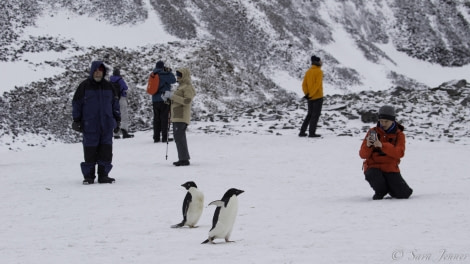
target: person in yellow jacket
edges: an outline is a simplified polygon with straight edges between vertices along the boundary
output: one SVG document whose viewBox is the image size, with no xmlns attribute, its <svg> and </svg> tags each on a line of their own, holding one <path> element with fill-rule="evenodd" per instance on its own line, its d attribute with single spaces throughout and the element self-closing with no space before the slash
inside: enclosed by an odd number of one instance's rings
<svg viewBox="0 0 470 264">
<path fill-rule="evenodd" d="M 180 84 L 171 97 L 171 121 L 173 124 L 174 139 L 176 144 L 179 161 L 172 163 L 176 166 L 186 166 L 191 165 L 189 161 L 190 157 L 187 144 L 186 135 L 186 129 L 190 122 L 192 101 L 196 94 L 196 92 L 191 81 L 190 70 L 187 68 L 177 69 L 176 73 L 177 81 Z"/>
<path fill-rule="evenodd" d="M 308 101 L 308 111 L 306 116 L 303 122 L 300 130 L 299 137 L 307 137 L 306 131 L 308 127 L 309 131 L 308 137 L 319 137 L 322 135 L 316 134 L 317 125 L 321 113 L 323 102 L 323 73 L 321 69 L 322 63 L 321 59 L 316 56 L 311 56 L 311 67 L 307 71 L 304 77 L 302 84 L 302 89 L 305 96 L 304 96 Z"/>
</svg>

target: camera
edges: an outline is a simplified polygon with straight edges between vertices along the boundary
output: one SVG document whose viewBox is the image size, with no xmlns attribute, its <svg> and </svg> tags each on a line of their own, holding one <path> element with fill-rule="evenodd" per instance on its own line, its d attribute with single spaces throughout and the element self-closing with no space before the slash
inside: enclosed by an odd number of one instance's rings
<svg viewBox="0 0 470 264">
<path fill-rule="evenodd" d="M 378 140 L 378 138 L 376 130 L 371 130 L 369 134 L 369 141 L 374 142 Z M 378 152 L 380 156 L 384 156 L 386 155 L 382 150 L 381 148 L 375 148 L 375 146 L 373 152 Z"/>
<path fill-rule="evenodd" d="M 371 130 L 369 134 L 369 140 L 373 142 L 375 142 L 377 139 L 377 132 L 375 130 Z"/>
<path fill-rule="evenodd" d="M 164 71 L 167 72 L 171 72 L 172 70 L 172 69 L 168 67 L 164 67 Z"/>
</svg>

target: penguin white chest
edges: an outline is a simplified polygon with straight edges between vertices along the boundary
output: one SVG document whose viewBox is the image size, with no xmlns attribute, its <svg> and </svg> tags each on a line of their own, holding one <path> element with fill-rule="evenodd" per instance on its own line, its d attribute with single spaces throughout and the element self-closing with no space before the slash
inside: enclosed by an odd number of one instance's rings
<svg viewBox="0 0 470 264">
<path fill-rule="evenodd" d="M 238 199 L 236 195 L 233 195 L 230 199 L 226 207 L 224 206 L 220 207 L 220 211 L 218 216 L 218 220 L 216 225 L 209 233 L 209 237 L 222 238 L 228 238 L 230 235 L 237 215 L 238 209 Z"/>
<path fill-rule="evenodd" d="M 186 224 L 190 226 L 192 226 L 196 225 L 200 218 L 203 210 L 204 204 L 204 194 L 195 188 L 190 188 L 189 192 L 191 193 L 192 199 L 187 212 L 187 219 Z"/>
</svg>

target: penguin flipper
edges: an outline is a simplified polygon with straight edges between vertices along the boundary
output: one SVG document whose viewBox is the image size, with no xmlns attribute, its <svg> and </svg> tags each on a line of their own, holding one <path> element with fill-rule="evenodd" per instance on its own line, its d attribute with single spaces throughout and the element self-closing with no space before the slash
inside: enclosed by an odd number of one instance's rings
<svg viewBox="0 0 470 264">
<path fill-rule="evenodd" d="M 214 201 L 208 204 L 211 205 L 216 205 L 217 207 L 221 207 L 225 206 L 225 202 L 220 200 L 215 200 L 217 201 Z"/>
</svg>

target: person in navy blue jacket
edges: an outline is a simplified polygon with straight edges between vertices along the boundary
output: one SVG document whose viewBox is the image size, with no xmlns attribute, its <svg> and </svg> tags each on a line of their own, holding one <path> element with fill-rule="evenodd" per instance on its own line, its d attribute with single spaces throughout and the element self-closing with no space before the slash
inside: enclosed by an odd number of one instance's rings
<svg viewBox="0 0 470 264">
<path fill-rule="evenodd" d="M 154 117 L 153 122 L 153 137 L 154 143 L 160 142 L 160 138 L 162 142 L 172 141 L 168 137 L 169 112 L 170 108 L 169 104 L 161 97 L 166 91 L 170 92 L 172 84 L 176 83 L 176 78 L 173 73 L 171 68 L 165 67 L 163 61 L 157 61 L 155 69 L 154 67 L 153 73 L 158 74 L 159 78 L 159 88 L 156 94 L 152 95 L 152 100 Z"/>
<path fill-rule="evenodd" d="M 121 71 L 117 66 L 113 70 L 113 75 L 109 77 L 112 84 L 113 83 L 118 90 L 119 94 L 119 98 L 121 117 L 121 130 L 114 134 L 114 138 L 119 139 L 120 137 L 119 132 L 123 132 L 122 133 L 124 139 L 128 138 L 132 138 L 135 136 L 129 133 L 129 128 L 130 122 L 128 112 L 128 104 L 127 97 L 128 87 L 126 83 L 121 75 Z"/>
<path fill-rule="evenodd" d="M 96 164 L 98 169 L 98 183 L 112 183 L 116 180 L 108 176 L 112 168 L 112 150 L 113 130 L 120 130 L 120 124 L 121 118 L 118 94 L 114 88 L 112 83 L 105 79 L 107 69 L 102 61 L 93 61 L 91 65 L 89 77 L 80 83 L 73 97 L 72 104 L 72 114 L 73 118 L 72 129 L 83 133 L 83 138 L 84 162 L 81 163 L 81 170 L 84 177 L 83 184 L 93 184 L 95 177 Z"/>
</svg>

